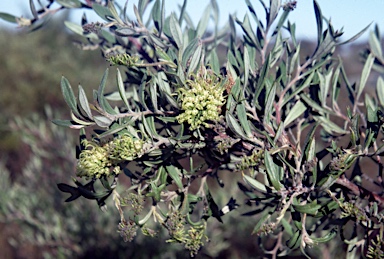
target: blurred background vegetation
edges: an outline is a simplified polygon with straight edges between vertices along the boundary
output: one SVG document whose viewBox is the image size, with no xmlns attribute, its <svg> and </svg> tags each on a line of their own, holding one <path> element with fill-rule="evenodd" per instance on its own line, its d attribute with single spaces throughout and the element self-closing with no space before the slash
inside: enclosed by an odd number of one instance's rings
<svg viewBox="0 0 384 259">
<path fill-rule="evenodd" d="M 74 86 L 79 82 L 90 96 L 93 88 L 97 88 L 105 68 L 109 66 L 99 51 L 84 51 L 74 46 L 73 42 L 78 39 L 64 29 L 62 21 L 56 20 L 43 29 L 32 33 L 18 33 L 0 30 L 0 55 L 2 59 L 0 66 L 0 82 L 1 86 L 0 103 L 0 133 L 2 137 L 0 141 L 0 226 L 0 258 L 166 258 L 179 258 L 188 256 L 179 245 L 165 245 L 166 236 L 160 233 L 158 238 L 152 239 L 139 234 L 132 243 L 124 243 L 117 233 L 118 216 L 110 203 L 108 212 L 100 213 L 97 204 L 85 199 L 72 203 L 63 203 L 67 196 L 57 189 L 56 183 L 68 181 L 69 176 L 75 176 L 75 151 L 73 147 L 77 141 L 77 132 L 58 127 L 49 122 L 53 118 L 67 118 L 69 114 L 60 90 L 60 80 L 62 75 L 78 82 L 70 82 Z M 255 222 L 254 218 L 245 223 L 237 224 L 235 214 L 230 214 L 223 219 L 228 224 L 212 223 L 210 236 L 216 238 L 207 244 L 198 258 L 260 258 L 256 243 L 258 236 L 250 236 Z M 347 73 L 352 82 L 358 79 L 363 64 L 359 53 L 366 47 L 368 43 L 358 43 L 341 48 L 335 53 L 343 58 Z M 327 255 L 331 258 L 342 258 L 346 247 L 335 241 L 324 246 L 322 250 L 314 248 L 312 255 L 315 259 Z M 315 49 L 315 44 L 311 42 L 303 42 L 303 58 Z M 373 75 L 369 90 L 373 93 L 376 80 Z M 111 78 L 110 85 L 115 84 Z"/>
</svg>

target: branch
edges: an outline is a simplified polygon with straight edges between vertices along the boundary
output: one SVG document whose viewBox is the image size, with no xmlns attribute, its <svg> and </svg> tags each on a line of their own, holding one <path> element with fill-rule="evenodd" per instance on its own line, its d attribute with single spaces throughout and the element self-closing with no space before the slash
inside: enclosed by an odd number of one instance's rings
<svg viewBox="0 0 384 259">
<path fill-rule="evenodd" d="M 355 184 L 348 179 L 344 176 L 342 176 L 336 180 L 336 183 L 345 187 L 349 189 L 353 193 L 363 199 L 367 199 L 367 197 L 369 201 L 376 201 L 380 206 L 384 206 L 384 197 L 383 197 L 364 188 Z"/>
</svg>

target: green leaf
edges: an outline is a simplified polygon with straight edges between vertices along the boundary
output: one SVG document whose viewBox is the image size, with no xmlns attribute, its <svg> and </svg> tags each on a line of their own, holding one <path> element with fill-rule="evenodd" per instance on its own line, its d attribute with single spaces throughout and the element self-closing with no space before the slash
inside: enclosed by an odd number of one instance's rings
<svg viewBox="0 0 384 259">
<path fill-rule="evenodd" d="M 109 127 L 112 123 L 113 122 L 112 120 L 108 118 L 103 116 L 97 115 L 98 116 L 94 116 L 93 118 L 96 124 L 101 127 L 105 128 Z"/>
<path fill-rule="evenodd" d="M 332 77 L 332 69 L 330 69 L 330 70 L 324 73 L 319 73 L 321 72 L 317 71 L 317 76 L 319 77 L 320 83 L 320 93 L 319 97 L 321 102 L 322 107 L 326 107 L 327 99 L 327 97 L 329 93 L 329 89 Z"/>
<path fill-rule="evenodd" d="M 104 95 L 104 91 L 105 89 L 109 71 L 109 69 L 106 69 L 98 89 L 97 94 L 97 99 L 102 109 L 110 114 L 116 114 L 116 112 L 110 105 L 106 99 Z"/>
<path fill-rule="evenodd" d="M 314 116 L 314 119 L 319 122 L 325 131 L 331 134 L 336 133 L 343 134 L 347 134 L 348 132 L 340 127 L 336 124 L 328 119 L 328 118 L 321 116 Z"/>
<path fill-rule="evenodd" d="M 251 70 L 251 60 L 248 51 L 248 47 L 247 49 L 245 46 L 243 55 L 244 67 L 244 85 L 243 90 L 244 92 L 248 83 L 249 73 Z M 253 59 L 252 62 L 254 62 Z"/>
<path fill-rule="evenodd" d="M 318 211 L 321 207 L 321 205 L 317 204 L 317 201 L 315 200 L 310 203 L 309 203 L 303 205 L 297 204 L 293 204 L 293 207 L 297 212 L 304 213 L 312 215 L 316 215 Z"/>
<path fill-rule="evenodd" d="M 100 32 L 101 37 L 105 39 L 107 41 L 112 44 L 116 44 L 116 39 L 115 35 L 114 35 L 107 31 L 103 29 L 101 29 Z"/>
<path fill-rule="evenodd" d="M 243 22 L 242 22 L 236 18 L 236 22 L 240 25 L 247 37 L 251 40 L 255 47 L 256 47 L 259 49 L 261 49 L 261 46 L 259 41 L 258 41 L 256 36 L 253 30 L 251 25 L 247 13 L 244 18 Z"/>
<path fill-rule="evenodd" d="M 299 247 L 301 239 L 301 231 L 299 230 L 297 230 L 292 237 L 287 240 L 287 246 L 291 249 L 295 249 Z"/>
<path fill-rule="evenodd" d="M 115 30 L 115 34 L 118 36 L 127 37 L 127 36 L 131 36 L 137 34 L 135 30 L 130 28 L 126 28 L 122 27 L 123 28 L 119 28 Z"/>
<path fill-rule="evenodd" d="M 304 93 L 300 94 L 301 99 L 314 110 L 319 112 L 323 114 L 323 115 L 328 114 L 328 113 L 333 114 L 331 111 L 322 107 L 308 96 Z"/>
<path fill-rule="evenodd" d="M 271 214 L 270 210 L 265 210 L 261 213 L 261 217 L 258 219 L 257 223 L 254 228 L 252 232 L 252 234 L 258 234 L 259 236 L 259 232 L 261 228 L 268 219 L 270 216 L 270 212 Z"/>
<path fill-rule="evenodd" d="M 320 218 L 324 216 L 329 215 L 334 211 L 339 208 L 339 204 L 335 201 L 331 200 L 331 201 L 321 207 L 316 215 L 316 218 Z"/>
<path fill-rule="evenodd" d="M 36 10 L 35 5 L 33 0 L 30 0 L 29 3 L 32 14 L 34 18 L 34 19 L 38 19 L 38 14 Z"/>
<path fill-rule="evenodd" d="M 179 189 L 183 189 L 182 179 L 182 175 L 179 169 L 172 165 L 167 165 L 166 168 L 166 170 L 169 175 L 174 181 L 179 188 Z"/>
<path fill-rule="evenodd" d="M 163 24 L 163 13 L 161 7 L 161 2 L 160 0 L 156 0 L 156 1 L 152 9 L 152 18 L 155 26 L 159 33 L 159 35 L 161 35 Z"/>
<path fill-rule="evenodd" d="M 264 157 L 267 175 L 270 182 L 274 188 L 278 191 L 282 189 L 284 187 L 280 181 L 280 167 L 275 164 L 272 157 L 267 150 L 264 153 Z"/>
<path fill-rule="evenodd" d="M 218 75 L 220 75 L 220 68 L 219 59 L 216 51 L 215 49 L 211 51 L 210 56 L 210 64 L 213 71 Z"/>
<path fill-rule="evenodd" d="M 53 123 L 59 126 L 67 127 L 77 129 L 83 128 L 85 126 L 72 122 L 74 121 L 68 120 L 60 120 L 54 119 L 56 120 L 52 120 L 52 124 Z"/>
<path fill-rule="evenodd" d="M 79 88 L 78 97 L 80 105 L 80 106 L 84 111 L 90 120 L 93 116 L 91 110 L 89 106 L 89 103 L 87 97 L 83 88 L 80 84 L 78 87 Z"/>
<path fill-rule="evenodd" d="M 273 33 L 273 35 L 277 34 L 280 30 L 284 24 L 289 15 L 290 11 L 288 10 L 286 11 L 284 11 L 280 18 L 279 19 L 279 20 Z M 293 40 L 294 38 L 294 33 L 292 36 Z"/>
<path fill-rule="evenodd" d="M 117 70 L 116 81 L 118 88 L 121 99 L 124 103 L 129 110 L 130 108 L 127 97 L 125 92 L 125 88 L 120 71 L 117 67 Z"/>
<path fill-rule="evenodd" d="M 202 50 L 202 44 L 200 41 L 196 50 L 193 54 L 191 59 L 187 70 L 187 74 L 189 74 L 194 73 L 194 72 L 198 67 L 200 63 L 201 56 Z"/>
<path fill-rule="evenodd" d="M 335 228 L 333 228 L 332 230 L 322 237 L 316 238 L 315 237 L 311 237 L 311 238 L 315 243 L 315 244 L 328 242 L 329 241 L 334 238 L 337 234 L 337 232 Z"/>
<path fill-rule="evenodd" d="M 284 125 L 288 125 L 295 120 L 305 112 L 307 108 L 306 107 L 301 101 L 298 101 L 292 108 L 287 116 L 284 121 Z"/>
<path fill-rule="evenodd" d="M 304 152 L 302 155 L 301 164 L 304 165 L 304 163 L 312 161 L 316 156 L 315 140 L 314 135 L 319 124 L 315 124 L 307 135 L 304 145 Z"/>
<path fill-rule="evenodd" d="M 156 137 L 160 138 L 159 134 L 157 133 L 155 124 L 154 119 L 154 117 L 152 116 L 145 117 L 143 116 L 142 120 L 145 125 L 146 128 L 151 137 L 153 136 Z"/>
<path fill-rule="evenodd" d="M 322 32 L 323 34 L 323 18 L 322 13 L 320 7 L 317 2 L 316 0 L 313 1 L 315 13 L 316 18 L 317 30 L 317 44 L 319 47 L 323 39 Z"/>
<path fill-rule="evenodd" d="M 177 66 L 173 61 L 171 57 L 161 48 L 157 46 L 155 46 L 156 50 L 156 53 L 159 58 L 159 61 L 166 61 L 168 66 L 173 67 L 171 68 L 176 68 Z"/>
<path fill-rule="evenodd" d="M 360 81 L 359 85 L 357 89 L 357 98 L 358 100 L 360 96 L 363 91 L 367 81 L 375 59 L 371 52 L 367 58 L 363 69 L 362 72 Z"/>
<path fill-rule="evenodd" d="M 234 133 L 244 139 L 248 139 L 242 128 L 238 122 L 237 121 L 235 117 L 231 113 L 227 112 L 226 115 L 226 119 L 228 126 L 231 130 Z"/>
<path fill-rule="evenodd" d="M 256 106 L 258 106 L 258 104 L 256 103 L 258 99 L 260 94 L 265 87 L 265 83 L 267 79 L 268 75 L 267 77 L 270 67 L 270 55 L 267 55 L 267 57 L 261 69 L 257 83 L 257 87 L 256 92 L 254 97 L 255 105 Z"/>
<path fill-rule="evenodd" d="M 273 106 L 276 95 L 276 83 L 274 83 L 271 87 L 270 82 L 269 80 L 265 81 L 265 86 L 267 93 L 267 97 L 265 101 L 264 112 L 264 123 L 269 124 L 270 124 L 271 118 L 271 116 L 274 111 Z"/>
<path fill-rule="evenodd" d="M 281 0 L 274 0 L 270 1 L 270 6 L 268 16 L 268 22 L 267 26 L 270 27 L 275 20 L 278 14 L 279 10 L 281 6 Z"/>
<path fill-rule="evenodd" d="M 71 86 L 68 80 L 63 76 L 61 80 L 61 88 L 64 99 L 67 104 L 71 110 L 76 116 L 80 118 L 81 116 L 77 108 L 77 102 Z"/>
<path fill-rule="evenodd" d="M 377 85 L 376 89 L 378 98 L 381 105 L 382 106 L 384 106 L 384 81 L 382 77 L 380 76 L 377 81 Z"/>
<path fill-rule="evenodd" d="M 236 109 L 238 117 L 238 118 L 243 129 L 248 138 L 251 138 L 252 136 L 252 134 L 249 123 L 247 119 L 247 116 L 244 105 L 245 104 L 241 103 L 237 105 Z"/>
<path fill-rule="evenodd" d="M 93 32 L 85 34 L 83 29 L 81 25 L 69 21 L 65 21 L 64 23 L 67 28 L 73 32 L 86 38 L 95 40 L 99 39 L 97 35 L 94 33 Z"/>
<path fill-rule="evenodd" d="M 78 0 L 56 0 L 56 4 L 57 3 L 67 8 L 80 8 L 82 7 L 82 3 Z"/>
<path fill-rule="evenodd" d="M 169 27 L 171 35 L 177 46 L 180 52 L 181 51 L 183 50 L 183 36 L 182 31 L 179 24 L 174 15 L 172 15 L 169 21 Z"/>
<path fill-rule="evenodd" d="M 120 18 L 119 14 L 118 14 L 115 6 L 114 1 L 108 1 L 108 8 L 111 14 L 115 21 L 116 20 L 119 24 L 123 24 L 124 23 Z"/>
<path fill-rule="evenodd" d="M 158 108 L 158 104 L 157 97 L 158 99 L 157 84 L 153 81 L 151 81 L 149 85 L 149 90 L 150 98 L 152 102 L 153 108 L 156 111 L 160 110 Z"/>
<path fill-rule="evenodd" d="M 243 174 L 243 178 L 245 182 L 255 189 L 261 192 L 267 192 L 267 189 L 265 185 L 253 178 L 245 174 Z"/>
<path fill-rule="evenodd" d="M 17 22 L 18 17 L 15 16 L 7 13 L 0 12 L 0 19 L 2 19 L 8 22 L 14 23 L 18 23 Z"/>
<path fill-rule="evenodd" d="M 382 50 L 380 42 L 375 33 L 371 31 L 369 37 L 369 41 L 370 49 L 375 57 L 380 58 L 382 57 Z"/>
<path fill-rule="evenodd" d="M 182 56 L 182 63 L 183 67 L 187 67 L 187 64 L 190 60 L 192 56 L 196 51 L 197 48 L 199 44 L 201 45 L 198 38 L 192 39 L 185 49 Z"/>
<path fill-rule="evenodd" d="M 112 21 L 114 16 L 113 15 L 109 9 L 109 8 L 106 7 L 102 5 L 95 3 L 93 3 L 92 6 L 93 9 L 97 15 L 103 19 L 108 22 L 110 22 Z"/>
<path fill-rule="evenodd" d="M 337 43 L 337 45 L 342 45 L 347 44 L 351 42 L 352 42 L 358 38 L 369 28 L 371 24 L 368 24 L 368 25 L 355 35 L 349 39 L 343 42 Z"/>
<path fill-rule="evenodd" d="M 211 10 L 211 6 L 212 5 L 208 4 L 204 11 L 202 16 L 198 23 L 196 31 L 197 31 L 196 36 L 199 38 L 201 38 L 204 34 L 206 30 L 209 21 Z"/>
</svg>

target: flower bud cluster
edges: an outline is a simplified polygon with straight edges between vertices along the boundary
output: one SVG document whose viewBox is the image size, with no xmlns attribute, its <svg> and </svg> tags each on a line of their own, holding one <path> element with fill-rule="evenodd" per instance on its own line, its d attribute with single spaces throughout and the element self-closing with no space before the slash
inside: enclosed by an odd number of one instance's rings
<svg viewBox="0 0 384 259">
<path fill-rule="evenodd" d="M 140 194 L 133 193 L 129 193 L 127 197 L 121 198 L 121 205 L 124 206 L 129 206 L 130 210 L 131 210 L 137 215 L 141 213 L 144 207 L 144 196 Z"/>
<path fill-rule="evenodd" d="M 131 242 L 134 238 L 136 236 L 138 227 L 135 223 L 134 221 L 128 221 L 130 222 L 123 221 L 119 223 L 118 228 L 118 232 L 125 242 Z"/>
<path fill-rule="evenodd" d="M 82 177 L 92 178 L 94 177 L 99 178 L 103 176 L 108 176 L 112 173 L 116 175 L 121 171 L 117 163 L 124 161 L 131 161 L 135 158 L 141 156 L 144 142 L 141 140 L 136 140 L 126 134 L 117 138 L 102 146 L 101 146 L 96 143 L 85 140 L 81 143 L 85 146 L 85 149 L 81 151 L 77 165 L 77 176 Z M 109 170 L 114 166 L 113 171 Z"/>
<path fill-rule="evenodd" d="M 176 117 L 179 123 L 187 122 L 190 126 L 190 130 L 194 130 L 200 127 L 200 126 L 209 127 L 208 121 L 218 121 L 222 105 L 224 105 L 225 101 L 223 94 L 225 89 L 219 82 L 214 74 L 208 74 L 205 76 L 197 75 L 195 79 L 187 81 L 188 87 L 179 89 L 179 97 L 181 100 L 181 108 L 185 111 Z"/>
</svg>

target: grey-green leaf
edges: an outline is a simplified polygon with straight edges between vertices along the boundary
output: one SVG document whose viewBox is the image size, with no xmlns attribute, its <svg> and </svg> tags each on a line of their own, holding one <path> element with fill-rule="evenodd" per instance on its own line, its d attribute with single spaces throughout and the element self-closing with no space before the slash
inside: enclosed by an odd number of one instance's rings
<svg viewBox="0 0 384 259">
<path fill-rule="evenodd" d="M 381 105 L 382 106 L 384 106 L 384 81 L 382 77 L 380 76 L 377 81 L 377 85 L 376 89 L 378 98 Z"/>
<path fill-rule="evenodd" d="M 288 125 L 289 124 L 295 120 L 305 112 L 307 108 L 306 107 L 301 101 L 298 101 L 293 107 L 290 111 L 288 115 L 285 119 L 284 121 L 284 125 Z"/>
<path fill-rule="evenodd" d="M 280 171 L 278 166 L 273 162 L 273 158 L 272 157 L 267 150 L 264 153 L 265 164 L 268 177 L 269 180 L 273 187 L 278 191 L 282 189 L 283 187 L 282 183 L 280 181 Z"/>
<path fill-rule="evenodd" d="M 78 8 L 82 7 L 82 3 L 78 0 L 56 0 L 56 4 L 57 3 L 67 8 Z"/>
<path fill-rule="evenodd" d="M 84 111 L 90 120 L 93 116 L 91 111 L 87 97 L 83 88 L 80 84 L 78 88 L 79 92 L 79 94 L 78 92 L 80 106 Z"/>
<path fill-rule="evenodd" d="M 179 50 L 183 50 L 183 36 L 182 31 L 178 22 L 174 15 L 172 15 L 169 21 L 169 26 L 171 34 Z"/>
<path fill-rule="evenodd" d="M 81 117 L 77 108 L 77 102 L 71 86 L 68 80 L 63 76 L 61 80 L 61 88 L 64 99 L 67 104 L 72 111 L 76 116 Z"/>
<path fill-rule="evenodd" d="M 358 87 L 357 98 L 360 97 L 361 94 L 364 89 L 366 84 L 372 67 L 374 62 L 374 56 L 370 53 L 367 58 L 363 69 L 362 72 L 360 82 Z"/>
<path fill-rule="evenodd" d="M 183 189 L 183 185 L 181 180 L 182 178 L 182 177 L 181 173 L 179 169 L 172 165 L 167 165 L 166 168 L 166 170 L 171 178 L 173 179 L 177 186 L 181 189 Z"/>
<path fill-rule="evenodd" d="M 17 17 L 13 15 L 6 13 L 0 12 L 0 19 L 2 19 L 8 22 L 15 23 L 17 23 Z"/>
<path fill-rule="evenodd" d="M 197 37 L 201 38 L 204 34 L 206 30 L 209 20 L 211 11 L 211 7 L 209 3 L 207 7 L 206 7 L 200 20 L 197 27 Z"/>
<path fill-rule="evenodd" d="M 243 174 L 243 178 L 245 182 L 255 189 L 260 191 L 263 192 L 267 192 L 267 189 L 265 185 L 253 178 L 245 174 Z"/>
<path fill-rule="evenodd" d="M 125 91 L 125 89 L 121 74 L 119 70 L 120 69 L 117 69 L 117 73 L 116 78 L 117 83 L 120 96 L 127 108 L 130 109 L 130 108 L 127 97 Z"/>
</svg>

